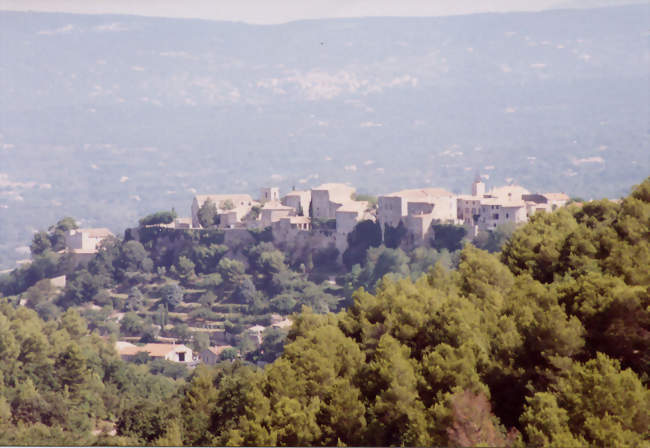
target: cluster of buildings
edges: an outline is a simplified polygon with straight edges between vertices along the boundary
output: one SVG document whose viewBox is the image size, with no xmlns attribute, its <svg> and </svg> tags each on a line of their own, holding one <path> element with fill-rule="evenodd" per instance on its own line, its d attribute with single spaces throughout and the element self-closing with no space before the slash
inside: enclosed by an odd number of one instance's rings
<svg viewBox="0 0 650 448">
<path fill-rule="evenodd" d="M 255 200 L 248 194 L 219 194 L 194 196 L 191 208 L 191 218 L 178 218 L 172 223 L 162 226 L 179 229 L 202 229 L 199 214 L 202 206 L 209 200 L 215 205 L 219 229 L 255 229 L 272 228 L 275 236 L 281 239 L 291 239 L 301 232 L 319 231 L 326 234 L 342 253 L 347 246 L 347 236 L 361 220 L 378 221 L 383 233 L 387 227 L 403 227 L 410 241 L 414 243 L 433 237 L 432 223 L 464 225 L 470 236 L 474 236 L 480 231 L 490 231 L 506 223 L 518 224 L 525 223 L 533 213 L 540 211 L 551 211 L 563 206 L 570 200 L 565 193 L 532 193 L 519 185 L 508 185 L 487 190 L 484 182 L 477 176 L 471 187 L 471 195 L 457 195 L 441 188 L 408 189 L 379 196 L 375 206 L 366 201 L 356 200 L 355 188 L 339 183 L 326 183 L 308 190 L 298 191 L 294 190 L 281 197 L 278 187 L 269 187 L 261 189 L 259 200 Z M 67 249 L 82 261 L 96 252 L 101 241 L 113 235 L 107 228 L 70 230 L 66 235 Z"/>
<path fill-rule="evenodd" d="M 485 184 L 478 176 L 472 184 L 471 195 L 461 195 L 457 197 L 457 218 L 459 223 L 470 227 L 475 232 L 479 230 L 494 230 L 497 226 L 507 223 L 519 224 L 526 222 L 531 215 L 538 211 L 549 212 L 566 205 L 570 198 L 564 193 L 531 193 L 521 186 L 513 185 L 494 188 L 486 192 Z"/>
<path fill-rule="evenodd" d="M 367 201 L 358 201 L 354 199 L 355 189 L 348 185 L 337 183 L 329 183 L 303 191 L 293 190 L 281 198 L 277 187 L 262 188 L 259 201 L 255 200 L 248 194 L 218 195 L 198 195 L 194 197 L 191 208 L 192 228 L 200 228 L 199 210 L 209 199 L 216 207 L 220 228 L 247 228 L 284 227 L 300 230 L 311 230 L 313 221 L 336 221 L 335 229 L 340 233 L 349 233 L 360 220 L 373 218 Z"/>
<path fill-rule="evenodd" d="M 471 195 L 457 195 L 441 188 L 408 189 L 379 196 L 375 207 L 364 201 L 355 200 L 355 189 L 349 185 L 337 183 L 328 183 L 303 191 L 292 191 L 281 198 L 278 188 L 263 188 L 258 202 L 248 194 L 226 195 L 198 195 L 193 199 L 191 224 L 193 228 L 200 228 L 199 211 L 208 198 L 216 205 L 221 228 L 261 228 L 270 227 L 277 231 L 286 230 L 309 231 L 317 223 L 330 222 L 339 240 L 344 241 L 346 235 L 352 231 L 358 222 L 369 219 L 378 222 L 381 228 L 403 226 L 412 241 L 422 240 L 431 234 L 431 225 L 435 223 L 465 225 L 472 236 L 481 231 L 494 230 L 497 226 L 508 223 L 518 224 L 526 222 L 531 215 L 538 211 L 551 211 L 566 204 L 570 198 L 565 193 L 532 193 L 518 185 L 501 186 L 487 191 L 485 184 L 478 175 L 471 187 Z"/>
<path fill-rule="evenodd" d="M 190 348 L 183 344 L 169 343 L 150 343 L 142 345 L 137 345 L 127 341 L 116 341 L 115 348 L 118 354 L 123 360 L 130 361 L 134 359 L 139 353 L 146 353 L 151 359 L 162 359 L 173 362 L 180 363 L 190 366 L 194 366 L 200 363 L 210 365 L 214 365 L 221 360 L 221 355 L 225 350 L 234 348 L 230 345 L 224 344 L 210 347 L 200 352 L 195 352 Z M 263 333 L 268 327 L 260 325 L 255 325 L 245 330 L 243 337 L 248 338 L 256 348 L 260 347 L 263 341 L 264 337 Z M 288 329 L 292 324 L 292 320 L 273 314 L 271 328 Z"/>
</svg>

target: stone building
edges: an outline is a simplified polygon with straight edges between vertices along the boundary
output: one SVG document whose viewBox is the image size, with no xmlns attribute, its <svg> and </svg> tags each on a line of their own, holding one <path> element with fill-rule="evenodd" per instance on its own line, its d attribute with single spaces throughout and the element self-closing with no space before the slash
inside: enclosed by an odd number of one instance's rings
<svg viewBox="0 0 650 448">
<path fill-rule="evenodd" d="M 140 346 L 135 345 L 125 341 L 116 341 L 116 349 L 121 358 L 125 360 L 130 360 L 136 355 L 141 352 L 147 353 L 150 357 L 163 359 L 174 362 L 183 363 L 189 363 L 193 361 L 193 354 L 192 350 L 184 345 L 180 344 L 150 343 Z"/>
<path fill-rule="evenodd" d="M 258 204 L 247 194 L 219 194 L 217 195 L 198 195 L 194 197 L 191 208 L 192 218 L 192 227 L 197 228 L 201 228 L 198 216 L 198 212 L 202 205 L 209 199 L 215 204 L 220 221 L 219 227 L 224 227 L 226 228 L 240 226 L 242 218 L 250 212 L 253 206 Z"/>
<path fill-rule="evenodd" d="M 87 228 L 83 229 L 76 229 L 68 230 L 64 235 L 66 247 L 73 252 L 84 253 L 96 253 L 100 243 L 105 239 L 109 237 L 114 236 L 110 230 L 106 228 Z"/>
<path fill-rule="evenodd" d="M 457 216 L 457 204 L 455 195 L 441 188 L 425 188 L 421 189 L 408 189 L 378 197 L 377 219 L 384 232 L 386 226 L 397 227 L 401 222 L 411 235 L 417 238 L 423 238 L 433 222 L 450 223 L 455 223 Z"/>
<path fill-rule="evenodd" d="M 309 216 L 309 208 L 311 200 L 311 191 L 301 191 L 293 190 L 283 197 L 281 201 L 283 205 L 289 206 L 294 208 L 296 216 Z"/>
<path fill-rule="evenodd" d="M 352 201 L 352 197 L 355 192 L 354 188 L 344 184 L 336 183 L 327 183 L 311 189 L 311 216 L 315 219 L 336 219 L 336 210 L 344 204 Z"/>
<path fill-rule="evenodd" d="M 277 200 L 273 200 L 265 203 L 261 210 L 260 218 L 262 227 L 266 227 L 270 226 L 275 222 L 279 221 L 280 219 L 289 217 L 295 215 L 295 210 L 293 207 L 284 205 Z"/>
<path fill-rule="evenodd" d="M 76 229 L 68 230 L 64 235 L 66 247 L 66 251 L 71 254 L 75 264 L 81 263 L 85 263 L 91 260 L 97 252 L 102 241 L 110 237 L 115 236 L 106 228 L 87 228 L 83 229 Z"/>
<path fill-rule="evenodd" d="M 216 346 L 210 347 L 202 351 L 198 356 L 199 361 L 204 364 L 209 365 L 216 365 L 221 359 L 221 353 L 227 349 L 232 348 L 232 346 L 228 345 L 222 345 L 220 346 Z"/>
<path fill-rule="evenodd" d="M 497 187 L 485 192 L 485 185 L 478 177 L 472 184 L 472 195 L 462 195 L 457 198 L 457 216 L 458 220 L 472 229 L 471 235 L 475 235 L 479 230 L 493 230 L 500 225 L 508 223 L 519 224 L 527 222 L 530 215 L 539 211 L 551 211 L 566 204 L 569 199 L 565 193 L 555 193 L 533 194 L 523 187 L 516 185 Z"/>
<path fill-rule="evenodd" d="M 261 189 L 260 200 L 260 202 L 263 203 L 270 201 L 278 201 L 280 200 L 279 189 L 276 187 L 265 187 Z"/>
<path fill-rule="evenodd" d="M 340 234 L 347 234 L 351 232 L 358 222 L 367 219 L 374 219 L 367 211 L 369 205 L 367 201 L 348 201 L 339 207 L 335 212 L 336 226 L 336 232 Z"/>
</svg>

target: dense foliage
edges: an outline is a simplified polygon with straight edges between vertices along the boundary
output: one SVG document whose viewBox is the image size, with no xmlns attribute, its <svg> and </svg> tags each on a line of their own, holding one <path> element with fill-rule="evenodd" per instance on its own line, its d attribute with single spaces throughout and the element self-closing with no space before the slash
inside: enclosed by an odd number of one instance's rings
<svg viewBox="0 0 650 448">
<path fill-rule="evenodd" d="M 147 216 L 139 220 L 140 226 L 154 225 L 159 224 L 168 224 L 172 223 L 177 216 L 176 212 L 174 210 L 170 211 L 163 211 L 154 213 Z"/>
<path fill-rule="evenodd" d="M 317 258 L 293 262 L 261 233 L 242 237 L 241 242 L 225 244 L 223 235 L 211 229 L 192 234 L 148 227 L 134 239 L 106 241 L 93 261 L 69 269 L 68 283 L 62 292 L 43 279 L 0 305 L 0 419 L 0 443 L 82 443 L 290 445 L 595 446 L 639 446 L 650 437 L 649 349 L 650 341 L 650 183 L 649 178 L 621 202 L 596 201 L 532 217 L 528 225 L 483 240 L 495 254 L 467 244 L 458 252 L 422 247 L 409 252 L 377 245 L 373 223 L 362 224 L 371 233 L 356 232 L 351 238 L 350 269 L 329 272 L 337 281 L 316 282 L 325 271 Z M 172 363 L 140 357 L 126 366 L 105 340 L 114 334 L 152 341 L 162 334 L 204 349 L 212 341 L 196 327 L 199 322 L 218 323 L 237 348 L 224 351 L 217 367 L 200 366 L 191 372 Z M 271 312 L 294 315 L 291 330 L 267 329 L 261 347 L 253 347 L 243 334 L 247 324 L 268 324 Z M 455 245 L 458 231 L 447 227 L 441 231 Z M 116 313 L 124 314 L 118 324 L 110 319 Z M 12 276 L 4 284 L 18 289 Z"/>
<path fill-rule="evenodd" d="M 0 355 L 3 361 L 0 367 L 0 445 L 74 444 L 89 445 L 95 443 L 134 443 L 134 439 L 110 437 L 115 420 L 142 402 L 160 403 L 169 398 L 177 388 L 174 381 L 164 376 L 152 375 L 146 367 L 127 364 L 119 359 L 111 345 L 97 334 L 89 332 L 83 319 L 74 311 L 70 310 L 57 319 L 45 322 L 33 311 L 25 307 L 14 308 L 4 300 L 0 305 Z"/>
</svg>

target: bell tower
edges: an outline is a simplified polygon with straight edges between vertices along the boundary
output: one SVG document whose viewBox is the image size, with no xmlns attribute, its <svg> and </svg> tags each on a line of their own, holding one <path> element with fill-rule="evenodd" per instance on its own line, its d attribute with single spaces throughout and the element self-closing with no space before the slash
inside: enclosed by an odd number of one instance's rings
<svg viewBox="0 0 650 448">
<path fill-rule="evenodd" d="M 473 183 L 472 184 L 472 196 L 477 196 L 482 197 L 485 193 L 485 188 L 486 188 L 485 184 L 481 179 L 480 175 L 477 173 L 476 177 Z"/>
</svg>

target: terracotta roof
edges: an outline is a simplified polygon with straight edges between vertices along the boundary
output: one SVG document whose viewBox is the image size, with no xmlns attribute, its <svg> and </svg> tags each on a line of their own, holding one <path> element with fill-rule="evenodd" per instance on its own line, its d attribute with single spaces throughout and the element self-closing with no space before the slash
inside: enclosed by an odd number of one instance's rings
<svg viewBox="0 0 650 448">
<path fill-rule="evenodd" d="M 146 344 L 143 346 L 139 346 L 123 341 L 116 341 L 116 348 L 120 355 L 134 355 L 140 352 L 147 352 L 152 357 L 164 357 L 173 352 L 184 352 L 189 351 L 189 348 L 181 344 L 172 344 L 152 343 Z"/>
</svg>

